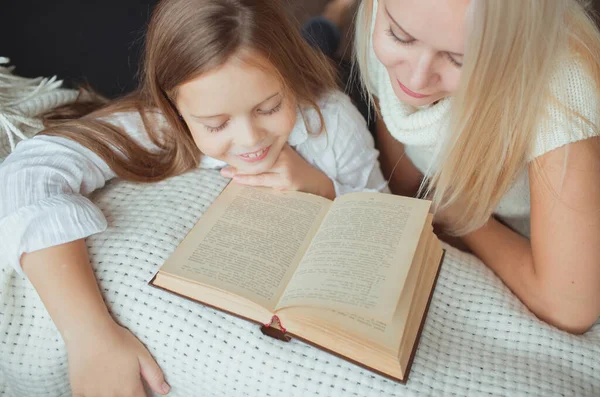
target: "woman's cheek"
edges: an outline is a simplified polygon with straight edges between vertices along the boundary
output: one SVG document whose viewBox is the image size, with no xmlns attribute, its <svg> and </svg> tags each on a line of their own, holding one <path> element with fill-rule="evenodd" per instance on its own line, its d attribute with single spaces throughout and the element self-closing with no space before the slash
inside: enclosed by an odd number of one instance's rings
<svg viewBox="0 0 600 397">
<path fill-rule="evenodd" d="M 398 49 L 396 43 L 392 41 L 392 40 L 386 32 L 386 28 L 383 24 L 381 15 L 378 12 L 372 36 L 372 44 L 375 55 L 383 65 L 388 66 L 396 62 L 395 60 L 398 56 Z"/>
<path fill-rule="evenodd" d="M 461 72 L 460 70 L 456 70 L 449 73 L 445 76 L 444 75 L 445 84 L 445 88 L 447 92 L 451 95 L 455 93 L 458 90 L 460 86 L 460 82 Z"/>
<path fill-rule="evenodd" d="M 375 29 L 372 36 L 372 40 L 373 50 L 376 56 L 381 63 L 385 64 L 389 61 L 388 56 L 389 58 L 389 51 L 386 47 L 382 37 L 382 33 L 376 29 Z"/>
</svg>

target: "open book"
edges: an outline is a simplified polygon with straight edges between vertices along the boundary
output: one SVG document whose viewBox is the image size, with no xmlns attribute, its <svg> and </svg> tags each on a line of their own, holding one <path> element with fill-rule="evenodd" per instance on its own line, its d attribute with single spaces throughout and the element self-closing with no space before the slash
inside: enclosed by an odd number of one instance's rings
<svg viewBox="0 0 600 397">
<path fill-rule="evenodd" d="M 293 336 L 395 380 L 406 381 L 407 376 L 443 254 L 440 242 L 433 233 L 428 201 L 379 193 L 351 193 L 331 201 L 321 197 L 299 192 L 281 192 L 265 188 L 256 188 L 230 183 L 219 196 L 153 278 L 152 285 L 261 324 L 263 333 L 285 340 Z"/>
</svg>

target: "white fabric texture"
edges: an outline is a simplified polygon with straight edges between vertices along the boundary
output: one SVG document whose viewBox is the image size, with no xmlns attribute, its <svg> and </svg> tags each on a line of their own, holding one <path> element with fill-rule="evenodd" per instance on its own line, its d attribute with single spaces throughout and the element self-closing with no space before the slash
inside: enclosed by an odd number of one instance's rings
<svg viewBox="0 0 600 397">
<path fill-rule="evenodd" d="M 137 184 L 114 180 L 89 198 L 104 214 L 108 222 L 108 229 L 87 239 L 91 259 L 104 299 L 117 321 L 127 327 L 146 345 L 159 363 L 172 387 L 171 397 L 222 396 L 241 397 L 322 396 L 367 397 L 423 396 L 600 396 L 600 322 L 583 336 L 573 336 L 555 329 L 536 319 L 483 263 L 448 246 L 408 384 L 404 385 L 393 382 L 296 340 L 286 343 L 263 336 L 256 325 L 151 287 L 147 283 L 227 183 L 215 170 L 199 170 L 156 184 Z M 0 343 L 0 395 L 8 397 L 54 397 L 71 395 L 68 382 L 66 354 L 62 340 L 30 283 L 10 268 L 2 268 L 0 274 Z"/>
<path fill-rule="evenodd" d="M 81 145 L 61 137 L 38 136 L 32 139 L 19 143 L 16 149 L 0 166 L 0 239 L 3 243 L 0 253 L 0 267 L 11 266 L 20 272 L 19 258 L 22 254 L 80 239 L 102 231 L 106 228 L 106 221 L 102 213 L 84 196 L 101 187 L 109 180 L 115 177 L 114 173 L 97 155 Z M 308 162 L 324 172 L 333 181 L 337 196 L 352 191 L 377 191 L 388 189 L 379 168 L 377 150 L 363 118 L 347 96 L 338 91 L 325 96 L 318 102 L 327 128 L 326 134 L 312 135 L 307 131 L 318 131 L 319 119 L 315 110 L 308 109 L 300 116 L 287 142 Z M 156 150 L 146 135 L 141 118 L 138 113 L 119 113 L 111 122 L 127 131 L 135 140 L 151 150 Z M 204 156 L 199 166 L 206 168 L 220 168 L 226 164 Z"/>
<path fill-rule="evenodd" d="M 0 162 L 4 159 L 15 146 L 18 140 L 27 138 L 32 136 L 43 128 L 41 120 L 37 117 L 56 107 L 75 101 L 78 95 L 77 90 L 62 89 L 62 80 L 57 80 L 56 77 L 46 78 L 41 77 L 32 79 L 17 76 L 13 74 L 14 67 L 9 67 L 9 58 L 0 57 Z"/>
<path fill-rule="evenodd" d="M 594 129 L 600 125 L 600 104 L 598 87 L 581 62 L 575 57 L 558 60 L 550 82 L 549 92 L 552 97 L 546 108 L 546 116 L 539 127 L 529 160 L 542 155 L 561 146 L 597 135 Z M 416 167 L 424 174 L 431 173 L 438 154 L 438 150 L 446 135 L 452 100 L 448 98 L 442 100 L 433 106 L 416 108 L 400 101 L 395 94 L 387 70 L 376 56 L 369 38 L 368 59 L 368 77 L 374 93 L 378 97 L 382 117 L 391 135 L 405 145 L 406 153 Z M 526 236 L 530 236 L 530 196 L 528 171 L 524 171 L 517 179 L 496 208 L 495 214 L 520 233 Z M 573 111 L 587 119 L 592 125 L 588 124 L 573 116 L 569 111 Z M 374 0 L 374 8 L 373 23 L 377 9 L 377 0 Z"/>
</svg>

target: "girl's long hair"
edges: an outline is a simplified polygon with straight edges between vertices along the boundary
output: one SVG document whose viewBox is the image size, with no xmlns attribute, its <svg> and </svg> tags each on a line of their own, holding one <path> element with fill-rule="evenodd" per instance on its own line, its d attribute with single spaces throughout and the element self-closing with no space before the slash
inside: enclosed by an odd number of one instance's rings
<svg viewBox="0 0 600 397">
<path fill-rule="evenodd" d="M 298 27 L 291 22 L 280 1 L 264 0 L 162 0 L 154 11 L 148 27 L 138 90 L 125 97 L 110 102 L 86 90 L 84 97 L 74 104 L 58 109 L 46 117 L 47 129 L 40 134 L 64 137 L 76 141 L 99 155 L 118 176 L 126 180 L 142 182 L 156 181 L 180 174 L 197 166 L 201 154 L 173 103 L 180 85 L 224 64 L 230 58 L 242 50 L 262 57 L 268 61 L 286 89 L 300 104 L 313 107 L 324 122 L 316 102 L 322 94 L 337 87 L 336 75 L 332 66 L 322 54 L 312 49 L 300 36 Z M 140 112 L 147 135 L 159 150 L 149 150 L 135 140 L 116 123 L 107 121 L 120 112 Z M 165 118 L 154 117 L 161 113 Z"/>
</svg>

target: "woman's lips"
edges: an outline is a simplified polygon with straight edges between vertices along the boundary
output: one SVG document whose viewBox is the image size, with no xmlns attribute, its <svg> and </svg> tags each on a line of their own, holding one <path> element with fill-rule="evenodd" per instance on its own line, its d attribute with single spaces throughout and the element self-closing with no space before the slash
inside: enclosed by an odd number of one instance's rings
<svg viewBox="0 0 600 397">
<path fill-rule="evenodd" d="M 406 87 L 398 80 L 398 83 L 401 89 L 408 95 L 412 97 L 417 99 L 421 99 L 429 97 L 429 95 L 425 95 L 413 92 Z"/>
</svg>

